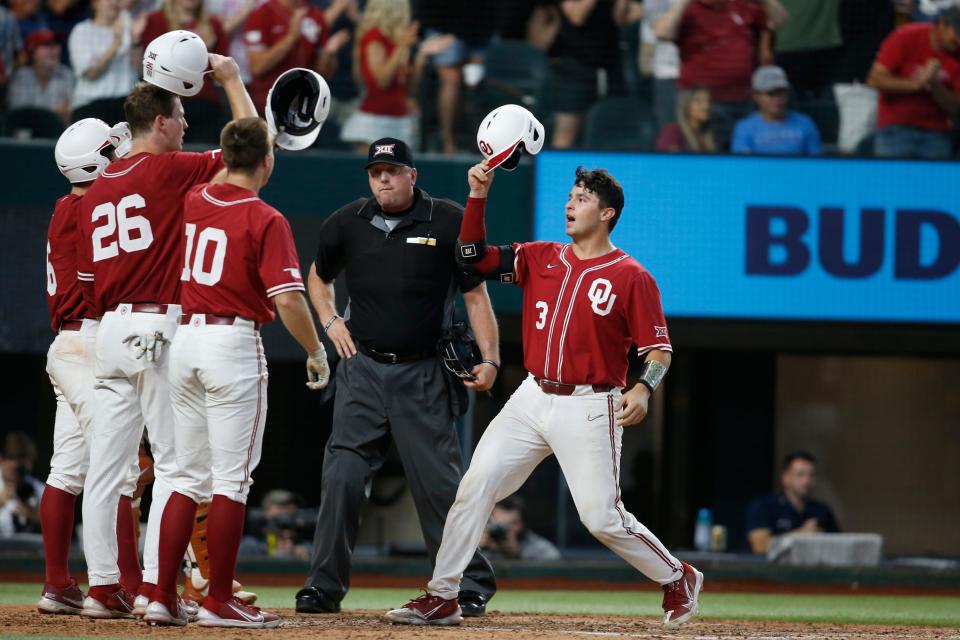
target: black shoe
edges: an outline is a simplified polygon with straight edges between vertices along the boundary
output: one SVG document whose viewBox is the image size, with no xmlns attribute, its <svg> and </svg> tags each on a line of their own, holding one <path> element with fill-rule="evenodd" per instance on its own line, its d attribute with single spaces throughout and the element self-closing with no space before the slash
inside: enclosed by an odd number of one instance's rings
<svg viewBox="0 0 960 640">
<path fill-rule="evenodd" d="M 487 599 L 483 594 L 473 591 L 461 591 L 458 596 L 458 600 L 463 617 L 481 617 L 485 616 L 486 610 L 486 603 Z"/>
<path fill-rule="evenodd" d="M 331 613 L 339 613 L 341 609 L 339 602 L 334 601 L 324 593 L 315 587 L 306 587 L 297 592 L 296 597 L 296 613 L 316 614 Z"/>
</svg>

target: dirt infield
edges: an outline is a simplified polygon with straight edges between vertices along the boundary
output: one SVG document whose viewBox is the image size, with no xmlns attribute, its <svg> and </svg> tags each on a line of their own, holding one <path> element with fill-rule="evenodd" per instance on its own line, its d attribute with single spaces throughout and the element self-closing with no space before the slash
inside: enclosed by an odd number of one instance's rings
<svg viewBox="0 0 960 640">
<path fill-rule="evenodd" d="M 456 628 L 432 628 L 395 626 L 380 621 L 381 612 L 357 611 L 336 615 L 318 616 L 297 615 L 291 610 L 278 610 L 284 621 L 279 629 L 261 631 L 206 629 L 191 625 L 185 629 L 157 628 L 129 620 L 92 621 L 73 616 L 50 616 L 37 614 L 35 608 L 23 605 L 0 605 L 0 627 L 3 635 L 26 636 L 36 635 L 74 637 L 131 638 L 204 638 L 208 640 L 237 640 L 268 636 L 273 640 L 338 640 L 346 638 L 353 640 L 394 640 L 442 638 L 446 640 L 487 639 L 580 638 L 601 637 L 618 638 L 679 638 L 720 639 L 737 638 L 817 640 L 822 639 L 903 639 L 908 640 L 945 639 L 960 640 L 960 630 L 924 627 L 735 621 L 696 620 L 676 631 L 665 631 L 656 618 L 614 617 L 597 617 L 493 613 L 482 619 L 474 619 Z"/>
</svg>

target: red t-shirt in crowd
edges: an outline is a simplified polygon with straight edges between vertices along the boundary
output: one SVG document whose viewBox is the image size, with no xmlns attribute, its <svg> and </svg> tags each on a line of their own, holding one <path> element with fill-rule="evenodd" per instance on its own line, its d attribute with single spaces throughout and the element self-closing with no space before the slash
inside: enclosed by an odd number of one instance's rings
<svg viewBox="0 0 960 640">
<path fill-rule="evenodd" d="M 761 6 L 751 0 L 721 0 L 709 5 L 696 0 L 686 8 L 680 23 L 676 43 L 680 50 L 681 65 L 678 85 L 681 89 L 696 85 L 710 88 L 712 100 L 719 102 L 739 102 L 752 100 L 751 77 L 756 64 L 758 38 L 759 32 L 767 28 L 768 20 Z"/>
<path fill-rule="evenodd" d="M 78 256 L 78 278 L 93 285 L 85 289 L 85 298 L 98 316 L 122 303 L 145 303 L 178 304 L 180 300 L 180 278 L 183 266 L 182 242 L 184 197 L 193 185 L 211 180 L 224 167 L 220 150 L 200 153 L 172 152 L 159 154 L 139 153 L 110 164 L 88 190 L 81 202 L 80 234 L 83 239 Z"/>
<path fill-rule="evenodd" d="M 69 194 L 57 200 L 49 225 L 47 240 L 47 298 L 52 330 L 56 333 L 64 320 L 80 319 L 93 316 L 87 314 L 87 309 L 77 277 L 77 253 L 79 242 L 78 221 L 79 223 L 81 195 Z"/>
<path fill-rule="evenodd" d="M 271 298 L 281 293 L 305 290 L 300 270 L 300 264 L 289 223 L 280 212 L 265 203 L 253 192 L 232 184 L 196 185 L 187 196 L 184 209 L 185 232 L 183 242 L 186 260 L 183 276 L 181 300 L 183 314 L 204 313 L 240 317 L 260 323 L 273 321 L 275 314 Z"/>
<path fill-rule="evenodd" d="M 372 43 L 379 43 L 384 47 L 386 58 L 390 56 L 396 47 L 395 43 L 375 27 L 367 31 L 360 40 L 359 47 L 359 57 L 361 74 L 366 87 L 366 95 L 360 107 L 361 111 L 371 114 L 393 116 L 405 116 L 408 112 L 406 100 L 407 81 L 409 61 L 404 61 L 399 67 L 390 85 L 385 89 L 381 88 L 377 83 L 371 70 L 367 54 L 368 45 Z"/>
<path fill-rule="evenodd" d="M 316 58 L 329 37 L 329 28 L 322 10 L 310 5 L 303 5 L 309 7 L 309 11 L 301 23 L 300 37 L 280 63 L 260 76 L 254 76 L 250 85 L 250 93 L 258 110 L 263 111 L 267 95 L 274 82 L 284 71 L 298 67 L 311 69 L 315 67 Z M 244 39 L 249 52 L 268 50 L 287 34 L 293 10 L 289 8 L 279 0 L 270 0 L 251 12 L 246 21 L 244 27 Z"/>
<path fill-rule="evenodd" d="M 140 39 L 141 45 L 144 49 L 154 39 L 171 30 L 166 15 L 162 9 L 148 14 L 144 28 Z M 208 52 L 226 56 L 229 55 L 228 46 L 229 42 L 220 20 L 217 16 L 209 16 L 208 19 L 215 36 L 214 46 L 208 48 Z M 221 102 L 220 93 L 214 85 L 213 79 L 205 76 L 204 84 L 200 92 L 195 96 L 183 100 L 201 100 L 211 102 Z M 181 29 L 196 33 L 196 22 L 189 22 L 180 26 Z M 187 117 L 189 123 L 189 111 Z"/>
<path fill-rule="evenodd" d="M 658 289 L 654 278 L 636 261 L 619 249 L 600 257 L 584 260 L 577 258 L 570 245 L 551 242 L 532 242 L 515 245 L 514 279 L 516 284 L 524 289 L 522 323 L 525 368 L 535 376 L 569 384 L 606 384 L 624 388 L 628 367 L 628 355 L 631 345 L 636 345 L 640 354 L 656 349 L 672 352 Z"/>
<path fill-rule="evenodd" d="M 960 59 L 943 51 L 935 51 L 932 47 L 930 40 L 933 23 L 915 23 L 900 27 L 885 39 L 875 61 L 897 77 L 911 78 L 920 74 L 930 58 L 935 58 L 941 61 L 940 82 L 951 91 L 960 92 Z M 947 131 L 951 129 L 951 122 L 946 112 L 938 106 L 930 92 L 924 91 L 906 94 L 880 92 L 878 107 L 878 127 L 902 125 L 937 131 Z"/>
<path fill-rule="evenodd" d="M 658 137 L 656 144 L 656 150 L 658 151 L 677 152 L 675 151 L 685 152 L 689 151 L 687 141 L 679 124 L 674 122 L 665 125 L 662 129 Z"/>
</svg>

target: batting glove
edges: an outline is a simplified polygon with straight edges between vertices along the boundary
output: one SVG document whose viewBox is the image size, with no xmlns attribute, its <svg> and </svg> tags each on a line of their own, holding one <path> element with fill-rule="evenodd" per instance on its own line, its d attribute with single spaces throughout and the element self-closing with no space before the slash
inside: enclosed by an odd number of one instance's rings
<svg viewBox="0 0 960 640">
<path fill-rule="evenodd" d="M 169 339 L 166 339 L 162 331 L 155 331 L 152 335 L 148 336 L 147 359 L 152 362 L 158 362 L 160 359 L 165 345 L 169 343 Z"/>
<path fill-rule="evenodd" d="M 119 122 L 112 127 L 109 132 L 109 138 L 114 148 L 114 158 L 118 160 L 124 157 L 129 151 L 132 145 L 132 134 L 127 122 Z"/>
<path fill-rule="evenodd" d="M 148 349 L 147 345 L 148 335 L 135 333 L 127 336 L 123 341 L 130 349 L 134 351 L 136 359 L 139 359 L 143 357 Z"/>
<path fill-rule="evenodd" d="M 324 388 L 328 385 L 330 376 L 330 370 L 325 349 L 322 343 L 319 349 L 310 354 L 307 360 L 306 365 L 308 377 L 307 387 L 312 390 L 319 390 Z"/>
<path fill-rule="evenodd" d="M 136 353 L 135 357 L 138 359 L 145 357 L 148 362 L 157 362 L 161 357 L 164 345 L 169 342 L 160 330 L 152 333 L 136 333 L 128 336 L 122 341 Z"/>
</svg>

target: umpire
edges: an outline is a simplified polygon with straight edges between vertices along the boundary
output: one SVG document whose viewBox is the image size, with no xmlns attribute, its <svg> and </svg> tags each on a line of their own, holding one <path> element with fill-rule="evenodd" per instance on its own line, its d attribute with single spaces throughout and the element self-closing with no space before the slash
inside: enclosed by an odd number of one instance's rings
<svg viewBox="0 0 960 640">
<path fill-rule="evenodd" d="M 484 361 L 472 369 L 477 381 L 464 383 L 471 388 L 484 391 L 492 386 L 499 367 L 498 330 L 483 280 L 459 272 L 454 251 L 464 209 L 452 201 L 435 199 L 415 186 L 417 173 L 409 147 L 401 140 L 385 137 L 369 146 L 367 170 L 372 197 L 355 200 L 336 211 L 322 225 L 317 255 L 308 278 L 308 291 L 326 332 L 341 358 L 337 371 L 332 434 L 323 461 L 321 502 L 316 526 L 310 574 L 296 597 L 297 613 L 337 613 L 349 587 L 350 564 L 361 512 L 372 477 L 381 467 L 392 437 L 404 467 L 432 566 L 440 544 L 446 515 L 454 500 L 462 472 L 454 418 L 461 411 L 452 380 L 444 370 L 437 353 L 437 343 L 452 317 L 457 288 L 461 291 Z M 478 551 L 464 574 L 460 603 L 464 616 L 481 616 L 496 589 L 492 566 Z M 336 313 L 333 282 L 343 270 L 350 299 L 343 319 Z"/>
</svg>

